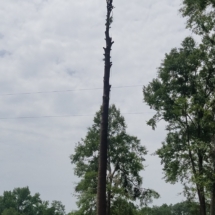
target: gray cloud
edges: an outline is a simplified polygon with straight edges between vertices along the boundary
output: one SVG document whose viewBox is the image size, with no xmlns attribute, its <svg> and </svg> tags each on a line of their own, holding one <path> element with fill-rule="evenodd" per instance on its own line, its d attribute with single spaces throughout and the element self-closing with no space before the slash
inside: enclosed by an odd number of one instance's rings
<svg viewBox="0 0 215 215">
<path fill-rule="evenodd" d="M 1 58 L 5 57 L 5 56 L 10 54 L 11 53 L 5 50 L 0 50 L 0 56 Z"/>
<path fill-rule="evenodd" d="M 44 1 L 40 0 L 24 1 L 0 1 L 1 13 L 1 30 L 5 34 L 0 36 L 2 45 L 0 55 L 5 56 L 0 58 L 1 76 L 0 93 L 13 93 L 76 89 L 102 87 L 104 65 L 102 60 L 104 40 L 105 1 L 95 0 L 60 0 Z M 55 118 L 0 120 L 0 134 L 1 180 L 0 194 L 5 190 L 28 185 L 33 192 L 39 192 L 44 200 L 60 200 L 65 204 L 68 211 L 76 208 L 74 193 L 74 184 L 78 179 L 74 176 L 73 167 L 70 163 L 69 155 L 74 152 L 75 144 L 86 134 L 87 128 L 92 124 L 93 114 L 99 109 L 102 99 L 102 90 L 90 90 L 65 93 L 7 96 L 0 96 L 0 117 L 39 116 L 79 114 L 88 114 L 92 116 Z M 147 1 L 139 0 L 127 1 L 119 0 L 114 2 L 114 20 L 111 32 L 114 42 L 112 54 L 113 66 L 111 72 L 111 86 L 138 85 L 145 85 L 156 76 L 156 69 L 160 64 L 166 53 L 175 47 L 179 46 L 184 37 L 190 34 L 185 28 L 183 19 L 178 12 L 182 0 L 166 0 L 162 1 L 156 0 Z M 137 112 L 144 112 L 144 115 L 125 115 L 129 133 L 140 138 L 151 154 L 161 145 L 161 141 L 165 138 L 165 123 L 161 123 L 156 131 L 152 131 L 145 123 L 152 115 L 152 111 L 143 102 L 142 87 L 133 88 L 111 89 L 111 96 L 110 103 L 115 103 L 122 113 Z M 146 164 L 150 166 L 142 174 L 144 178 L 144 186 L 152 188 L 159 191 L 162 197 L 155 204 L 170 203 L 175 203 L 181 200 L 177 195 L 181 188 L 179 184 L 173 187 L 162 180 L 162 167 L 158 158 L 154 156 L 147 156 Z M 12 53 L 10 57 L 6 57 L 5 47 Z"/>
<path fill-rule="evenodd" d="M 76 72 L 76 71 L 69 68 L 67 69 L 66 70 L 66 71 L 68 75 L 73 76 Z"/>
</svg>

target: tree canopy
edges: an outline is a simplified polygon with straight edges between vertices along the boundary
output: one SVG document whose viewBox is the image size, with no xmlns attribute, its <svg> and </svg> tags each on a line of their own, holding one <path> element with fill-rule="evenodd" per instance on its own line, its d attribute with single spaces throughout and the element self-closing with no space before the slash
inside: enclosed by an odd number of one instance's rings
<svg viewBox="0 0 215 215">
<path fill-rule="evenodd" d="M 198 215 L 199 213 L 199 205 L 195 202 L 191 202 L 185 201 L 172 205 L 171 203 L 170 205 L 164 204 L 160 206 L 146 207 L 143 208 L 139 210 L 138 215 Z"/>
<path fill-rule="evenodd" d="M 166 181 L 173 183 L 180 181 L 184 184 L 184 193 L 189 198 L 195 198 L 197 192 L 200 204 L 201 214 L 205 215 L 208 203 L 211 209 L 210 214 L 215 215 L 215 117 L 215 81 L 214 77 L 215 59 L 215 0 L 183 0 L 183 4 L 180 10 L 183 16 L 187 18 L 187 27 L 201 38 L 201 43 L 197 44 L 193 38 L 189 37 L 182 42 L 182 47 L 178 49 L 172 49 L 170 53 L 166 55 L 164 60 L 161 66 L 158 70 L 158 77 L 148 84 L 143 90 L 145 102 L 153 109 L 157 112 L 147 123 L 155 129 L 157 122 L 162 119 L 168 123 L 166 129 L 168 133 L 165 141 L 157 152 L 163 163 Z"/>
<path fill-rule="evenodd" d="M 152 108 L 156 110 L 156 114 L 147 123 L 155 128 L 158 121 L 162 119 L 168 123 L 167 128 L 168 133 L 165 141 L 162 146 L 157 152 L 163 163 L 166 180 L 172 183 L 180 181 L 184 184 L 184 190 L 187 197 L 194 197 L 196 189 L 203 212 L 202 215 L 206 213 L 206 206 L 207 196 L 205 192 L 211 192 L 214 185 L 215 175 L 213 164 L 214 148 L 215 114 L 215 72 L 214 68 L 215 64 L 215 57 L 214 59 L 215 49 L 205 37 L 200 45 L 195 42 L 193 38 L 189 37 L 183 41 L 181 49 L 172 49 L 170 53 L 166 55 L 164 60 L 158 71 L 158 77 L 148 84 L 143 90 L 145 102 Z"/>
<path fill-rule="evenodd" d="M 42 201 L 39 193 L 32 195 L 28 187 L 25 187 L 21 188 L 16 188 L 12 191 L 4 191 L 3 195 L 1 196 L 0 197 L 0 214 L 3 215 L 65 215 L 65 206 L 59 201 L 54 201 L 52 202 L 50 208 L 48 201 Z"/>
<path fill-rule="evenodd" d="M 215 25 L 215 1 L 213 0 L 183 0 L 183 5 L 181 9 L 180 10 L 183 16 L 187 18 L 187 27 L 191 29 L 194 32 L 199 35 L 208 36 L 212 39 L 213 45 L 215 45 L 214 35 Z"/>
<path fill-rule="evenodd" d="M 120 206 L 123 201 L 128 203 L 139 199 L 143 204 L 151 201 L 151 197 L 158 197 L 158 195 L 155 191 L 141 187 L 142 183 L 142 178 L 139 172 L 145 169 L 143 164 L 144 158 L 147 152 L 145 147 L 141 145 L 140 141 L 137 137 L 129 135 L 126 130 L 125 120 L 118 109 L 113 104 L 109 109 L 108 145 L 108 154 L 107 177 L 107 200 L 108 204 L 107 208 L 108 214 L 115 214 L 115 212 Z M 75 190 L 78 195 L 78 205 L 81 213 L 90 214 L 95 214 L 96 202 L 96 198 L 98 167 L 98 158 L 99 136 L 101 120 L 101 110 L 95 114 L 93 125 L 89 128 L 85 138 L 80 141 L 76 146 L 74 154 L 71 155 L 71 161 L 75 166 L 75 174 L 81 179 L 75 188 Z"/>
</svg>

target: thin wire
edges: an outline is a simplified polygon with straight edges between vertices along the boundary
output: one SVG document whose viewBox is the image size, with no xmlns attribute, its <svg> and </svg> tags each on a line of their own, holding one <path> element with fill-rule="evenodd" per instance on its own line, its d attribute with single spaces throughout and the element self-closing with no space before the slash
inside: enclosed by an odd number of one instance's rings
<svg viewBox="0 0 215 215">
<path fill-rule="evenodd" d="M 90 117 L 95 115 L 96 114 L 91 114 L 83 115 L 79 114 L 81 115 L 58 115 L 42 116 L 29 116 L 13 117 L 0 117 L 0 120 L 4 120 L 17 119 L 35 119 L 50 118 L 62 118 L 77 117 Z M 136 112 L 138 113 L 121 113 L 124 115 L 142 115 L 146 113 L 154 113 L 152 112 L 138 112 L 140 113 Z"/>
<path fill-rule="evenodd" d="M 104 88 L 101 87 L 99 88 L 92 88 L 80 89 L 62 90 L 46 91 L 31 92 L 17 93 L 4 93 L 0 94 L 0 96 L 7 96 L 20 95 L 24 95 L 39 94 L 57 93 L 71 92 L 78 91 L 96 90 L 100 90 Z M 112 89 L 123 88 L 141 87 L 144 85 L 131 85 L 129 86 L 120 86 L 112 87 Z"/>
<path fill-rule="evenodd" d="M 55 115 L 51 116 L 51 115 L 49 116 L 29 116 L 13 117 L 0 117 L 0 120 L 9 119 L 33 119 L 48 118 L 59 118 L 74 117 L 83 117 L 94 116 L 92 115 L 57 115 L 53 116 Z"/>
</svg>

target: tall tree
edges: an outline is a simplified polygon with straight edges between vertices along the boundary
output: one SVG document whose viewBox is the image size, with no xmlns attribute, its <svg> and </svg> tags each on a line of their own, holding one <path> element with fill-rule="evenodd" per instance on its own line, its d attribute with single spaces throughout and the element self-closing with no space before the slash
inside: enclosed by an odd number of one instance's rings
<svg viewBox="0 0 215 215">
<path fill-rule="evenodd" d="M 143 203 L 147 203 L 153 197 L 158 197 L 158 194 L 152 190 L 148 189 L 141 189 L 142 179 L 140 175 L 139 176 L 140 171 L 144 169 L 142 162 L 144 161 L 144 155 L 146 154 L 146 150 L 144 146 L 142 146 L 138 138 L 127 134 L 126 129 L 125 119 L 116 108 L 113 104 L 109 109 L 108 144 L 109 144 L 107 162 L 107 182 L 106 187 L 107 189 L 105 197 L 107 200 L 107 206 L 105 209 L 108 215 L 113 215 L 120 206 L 123 201 L 129 205 L 129 203 L 138 199 Z M 73 164 L 75 164 L 75 173 L 81 180 L 74 189 L 78 195 L 78 203 L 80 214 L 94 215 L 96 211 L 96 194 L 98 178 L 97 179 L 98 171 L 99 143 L 99 134 L 101 122 L 101 118 L 102 110 L 101 110 L 95 114 L 93 125 L 88 130 L 86 137 L 78 143 L 75 149 L 75 153 L 70 157 Z"/>
<path fill-rule="evenodd" d="M 107 159 L 107 152 L 108 144 L 107 140 L 108 136 L 108 119 L 109 101 L 110 85 L 109 83 L 110 71 L 112 64 L 110 60 L 110 56 L 111 48 L 113 43 L 112 39 L 109 34 L 110 26 L 112 22 L 113 17 L 111 17 L 111 13 L 113 9 L 113 5 L 112 4 L 113 0 L 106 0 L 107 3 L 106 8 L 107 6 L 106 28 L 105 33 L 106 47 L 104 48 L 105 54 L 104 52 L 105 59 L 104 57 L 105 64 L 104 73 L 103 94 L 102 111 L 100 133 L 100 140 L 99 161 L 98 181 L 97 194 L 97 215 L 106 215 L 106 181 Z"/>
<path fill-rule="evenodd" d="M 174 49 L 167 55 L 158 71 L 158 78 L 154 79 L 143 90 L 145 102 L 156 111 L 154 117 L 148 121 L 148 124 L 155 128 L 157 122 L 162 119 L 168 123 L 167 128 L 168 133 L 165 141 L 162 146 L 157 152 L 164 166 L 165 177 L 167 181 L 174 183 L 180 180 L 184 184 L 185 192 L 189 198 L 190 191 L 196 190 L 198 195 L 201 211 L 201 215 L 206 215 L 206 210 L 207 192 L 210 192 L 214 185 L 215 173 L 212 168 L 211 157 L 213 150 L 212 137 L 214 136 L 215 126 L 215 69 L 215 49 L 205 37 L 199 46 L 192 38 L 186 38 L 182 44 L 182 48 L 178 49 Z"/>
<path fill-rule="evenodd" d="M 214 47 L 215 45 L 215 1 L 213 0 L 183 0 L 183 6 L 180 11 L 181 11 L 183 16 L 187 18 L 187 27 L 189 28 L 198 35 L 200 35 L 206 40 L 207 40 L 210 45 Z M 215 181 L 214 183 L 211 190 L 211 215 L 215 215 Z M 215 174 L 215 148 L 211 154 L 211 157 L 213 169 L 213 173 Z M 214 137 L 212 141 L 213 142 L 215 142 Z"/>
</svg>

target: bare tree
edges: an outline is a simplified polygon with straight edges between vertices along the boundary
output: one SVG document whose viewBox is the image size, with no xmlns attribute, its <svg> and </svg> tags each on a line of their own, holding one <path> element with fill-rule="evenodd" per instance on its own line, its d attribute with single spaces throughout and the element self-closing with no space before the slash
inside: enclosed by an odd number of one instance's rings
<svg viewBox="0 0 215 215">
<path fill-rule="evenodd" d="M 106 215 L 106 180 L 107 160 L 107 156 L 108 140 L 107 142 L 108 134 L 108 119 L 109 101 L 109 97 L 111 85 L 109 83 L 110 71 L 112 64 L 110 60 L 110 56 L 111 48 L 113 43 L 112 39 L 109 34 L 110 26 L 112 22 L 112 18 L 111 13 L 113 9 L 113 5 L 112 4 L 113 0 L 106 0 L 107 4 L 106 30 L 105 33 L 106 46 L 104 49 L 104 57 L 105 55 L 104 62 L 105 60 L 104 75 L 103 95 L 102 112 L 101 126 L 100 137 L 100 142 L 99 163 L 98 183 L 97 194 L 97 215 Z"/>
</svg>

